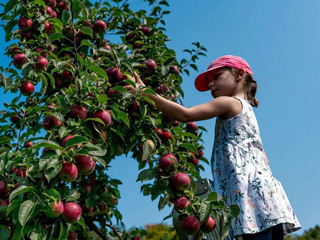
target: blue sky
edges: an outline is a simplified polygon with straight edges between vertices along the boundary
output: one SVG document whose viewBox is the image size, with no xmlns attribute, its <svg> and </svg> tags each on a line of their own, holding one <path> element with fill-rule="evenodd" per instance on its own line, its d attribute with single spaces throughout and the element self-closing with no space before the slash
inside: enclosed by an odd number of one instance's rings
<svg viewBox="0 0 320 240">
<path fill-rule="evenodd" d="M 220 56 L 228 54 L 241 56 L 250 64 L 259 87 L 257 97 L 260 101 L 259 107 L 255 110 L 265 150 L 268 156 L 273 174 L 282 184 L 302 226 L 298 234 L 309 228 L 319 224 L 320 208 L 317 203 L 320 196 L 319 184 L 320 180 L 320 149 L 318 141 L 320 134 L 319 118 L 320 116 L 318 95 L 320 86 L 319 78 L 320 34 L 320 2 L 316 0 L 311 0 L 303 2 L 298 0 L 282 1 L 272 0 L 264 1 L 248 0 L 244 1 L 234 0 L 205 0 L 199 1 L 186 0 L 182 1 L 171 1 L 169 10 L 172 14 L 165 16 L 167 34 L 171 40 L 167 45 L 176 51 L 178 60 L 186 56 L 182 49 L 190 48 L 192 42 L 198 41 L 208 49 L 207 57 L 202 57 L 197 64 L 200 71 L 204 71 L 213 60 Z M 123 220 L 128 228 L 135 226 L 142 227 L 146 224 L 161 222 L 163 218 L 169 214 L 172 209 L 166 208 L 159 213 L 157 209 L 157 200 L 153 202 L 149 197 L 143 197 L 140 193 L 141 183 L 135 181 L 138 175 L 137 164 L 134 160 L 121 156 L 114 161 L 109 173 L 112 177 L 120 179 L 123 183 L 120 189 L 122 196 L 118 206 L 123 215 Z M 198 73 L 193 71 L 189 76 L 184 75 L 182 87 L 185 93 L 184 105 L 188 107 L 210 101 L 212 98 L 209 92 L 199 93 L 194 87 L 194 80 Z M 210 159 L 213 142 L 213 136 L 215 119 L 198 122 L 209 131 L 203 135 L 205 145 L 205 157 Z M 4 31 L 0 29 L 0 55 L 8 44 L 4 42 Z M 144 4 L 136 0 L 130 2 L 134 9 L 144 8 Z M 202 173 L 203 178 L 212 178 L 210 167 L 206 165 L 206 171 Z M 0 65 L 7 66 L 9 59 L 3 55 L 0 60 Z M 2 110 L 4 100 L 8 98 L 1 93 L 0 105 Z M 1 4 L 6 1 L 0 0 Z"/>
</svg>

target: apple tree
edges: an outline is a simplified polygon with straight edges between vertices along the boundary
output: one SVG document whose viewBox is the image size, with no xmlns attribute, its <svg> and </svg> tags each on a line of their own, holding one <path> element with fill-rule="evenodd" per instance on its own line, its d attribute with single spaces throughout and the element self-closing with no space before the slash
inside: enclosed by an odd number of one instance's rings
<svg viewBox="0 0 320 240">
<path fill-rule="evenodd" d="M 191 58 L 178 60 L 174 50 L 167 47 L 168 38 L 163 17 L 169 13 L 167 1 L 143 0 L 152 7 L 149 14 L 146 10 L 133 11 L 127 0 L 119 0 L 92 2 L 85 0 L 9 0 L 3 7 L 2 20 L 4 24 L 5 40 L 11 44 L 5 49 L 10 63 L 8 68 L 0 67 L 2 72 L 0 85 L 6 95 L 14 96 L 10 103 L 5 103 L 5 109 L 1 111 L 0 140 L 0 239 L 91 239 L 90 230 L 104 239 L 138 239 L 146 233 L 138 230 L 127 232 L 119 227 L 123 225 L 121 212 L 116 207 L 121 196 L 118 187 L 122 181 L 110 177 L 107 170 L 117 156 L 131 153 L 140 171 L 136 181 L 142 181 L 141 192 L 146 196 L 151 196 L 151 200 L 158 200 L 159 210 L 172 204 L 183 220 L 183 229 L 187 234 L 206 233 L 214 229 L 214 217 L 228 230 L 232 217 L 238 214 L 237 206 L 226 206 L 225 200 L 214 193 L 202 200 L 195 196 L 195 180 L 201 179 L 200 172 L 208 161 L 203 157 L 202 130 L 195 122 L 181 123 L 173 120 L 156 109 L 152 100 L 138 93 L 132 94 L 127 90 L 126 85 L 135 85 L 135 80 L 132 76 L 135 70 L 146 85 L 146 92 L 160 95 L 170 100 L 182 104 L 181 74 L 189 74 L 190 69 L 197 70 L 196 61 L 200 55 L 205 55 L 206 49 L 198 43 L 193 43 L 193 49 L 185 50 Z M 226 235 L 226 230 L 220 234 Z"/>
</svg>

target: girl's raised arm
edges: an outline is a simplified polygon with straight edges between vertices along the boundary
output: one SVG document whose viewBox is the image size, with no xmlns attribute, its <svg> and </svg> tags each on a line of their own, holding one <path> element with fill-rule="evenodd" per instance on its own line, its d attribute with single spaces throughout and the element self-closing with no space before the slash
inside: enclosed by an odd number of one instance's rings
<svg viewBox="0 0 320 240">
<path fill-rule="evenodd" d="M 222 96 L 204 104 L 198 105 L 190 108 L 186 108 L 175 102 L 170 101 L 157 94 L 155 95 L 143 92 L 143 95 L 148 97 L 155 102 L 157 109 L 172 118 L 180 122 L 187 122 L 203 120 L 209 119 L 218 116 L 224 115 L 228 115 L 234 111 L 237 111 L 237 107 L 239 107 L 238 103 L 236 103 L 235 99 L 230 97 L 226 97 Z M 138 75 L 134 72 L 134 76 L 136 80 L 136 85 L 137 89 L 130 88 L 136 92 L 141 86 L 145 86 Z"/>
</svg>

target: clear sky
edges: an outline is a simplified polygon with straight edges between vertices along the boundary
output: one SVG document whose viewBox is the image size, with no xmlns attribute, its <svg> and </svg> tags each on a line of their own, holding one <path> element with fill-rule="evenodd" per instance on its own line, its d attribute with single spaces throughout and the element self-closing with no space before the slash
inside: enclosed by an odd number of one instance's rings
<svg viewBox="0 0 320 240">
<path fill-rule="evenodd" d="M 320 101 L 318 97 L 320 85 L 319 77 L 320 35 L 320 0 L 301 1 L 297 0 L 284 1 L 272 0 L 264 1 L 248 0 L 244 1 L 234 0 L 203 0 L 199 1 L 189 0 L 182 1 L 169 1 L 171 14 L 165 17 L 167 34 L 171 40 L 168 44 L 170 48 L 174 49 L 179 59 L 188 56 L 183 53 L 183 49 L 190 48 L 192 42 L 198 41 L 208 49 L 207 57 L 201 57 L 197 65 L 200 71 L 204 71 L 213 60 L 220 56 L 228 54 L 241 56 L 250 64 L 259 87 L 257 97 L 260 101 L 259 107 L 255 110 L 265 150 L 268 156 L 273 174 L 282 184 L 301 224 L 303 229 L 295 233 L 301 234 L 305 230 L 320 223 L 320 209 L 319 205 L 320 193 L 320 149 L 319 144 L 320 128 L 319 124 L 320 110 Z M 143 197 L 140 193 L 141 183 L 135 181 L 138 174 L 136 161 L 121 155 L 114 161 L 109 173 L 112 177 L 120 179 L 124 183 L 120 188 L 122 197 L 119 201 L 119 209 L 123 214 L 123 220 L 128 228 L 135 226 L 142 227 L 146 224 L 159 223 L 170 213 L 171 209 L 166 207 L 161 213 L 157 209 L 157 201 L 151 202 L 151 197 Z M 192 71 L 190 76 L 183 75 L 184 105 L 188 107 L 207 102 L 212 99 L 209 92 L 199 93 L 194 87 L 194 80 L 198 73 Z M 202 135 L 205 142 L 205 158 L 210 159 L 213 144 L 214 120 L 208 120 L 197 123 L 207 128 L 208 132 Z M 8 44 L 4 42 L 4 32 L 1 28 L 0 37 L 0 65 L 7 66 L 9 59 L 3 55 L 4 49 Z M 130 1 L 134 9 L 142 8 L 144 4 L 137 0 Z M 212 178 L 210 167 L 206 165 L 206 171 L 202 173 L 203 178 Z M 9 98 L 1 93 L 0 108 L 3 109 L 3 102 Z"/>
</svg>

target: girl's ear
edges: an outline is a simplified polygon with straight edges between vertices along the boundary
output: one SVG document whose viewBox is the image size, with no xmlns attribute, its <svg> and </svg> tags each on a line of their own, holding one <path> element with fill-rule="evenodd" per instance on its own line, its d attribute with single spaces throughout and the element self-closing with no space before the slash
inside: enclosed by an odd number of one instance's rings
<svg viewBox="0 0 320 240">
<path fill-rule="evenodd" d="M 245 78 L 246 74 L 245 70 L 241 68 L 239 69 L 238 70 L 238 76 L 237 80 L 240 81 L 240 80 Z"/>
</svg>

